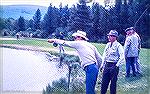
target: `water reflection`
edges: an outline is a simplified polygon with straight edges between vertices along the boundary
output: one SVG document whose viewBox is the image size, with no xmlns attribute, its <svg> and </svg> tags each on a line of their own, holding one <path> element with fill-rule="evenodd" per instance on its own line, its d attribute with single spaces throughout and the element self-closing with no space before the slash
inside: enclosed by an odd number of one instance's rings
<svg viewBox="0 0 150 94">
<path fill-rule="evenodd" d="M 13 91 L 15 90 L 20 91 L 40 91 L 47 86 L 48 83 L 52 84 L 52 81 L 57 80 L 62 77 L 66 77 L 67 71 L 67 67 L 65 66 L 64 65 L 63 69 L 58 69 L 57 65 L 59 64 L 56 62 L 52 62 L 48 61 L 48 60 L 45 53 L 43 52 L 38 52 L 30 51 L 20 50 L 5 48 L 0 48 L 3 54 L 2 56 L 3 68 L 3 91 L 8 91 L 6 90 Z"/>
</svg>

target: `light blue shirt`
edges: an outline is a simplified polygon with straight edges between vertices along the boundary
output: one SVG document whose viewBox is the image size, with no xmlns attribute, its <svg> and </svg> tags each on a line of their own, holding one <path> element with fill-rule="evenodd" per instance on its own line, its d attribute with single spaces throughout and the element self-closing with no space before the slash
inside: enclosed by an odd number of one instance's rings
<svg viewBox="0 0 150 94">
<path fill-rule="evenodd" d="M 57 39 L 59 40 L 55 40 L 55 44 L 56 43 L 66 46 L 76 49 L 79 55 L 80 61 L 81 61 L 81 65 L 83 68 L 88 65 L 96 63 L 99 67 L 102 61 L 102 58 L 97 49 L 95 46 L 88 42 L 83 40 L 84 41 L 80 40 L 82 41 L 67 41 L 61 40 Z"/>
<path fill-rule="evenodd" d="M 138 37 L 134 34 L 133 35 L 127 36 L 126 41 L 125 39 L 124 49 L 125 57 L 138 57 L 139 51 L 139 41 Z"/>
<path fill-rule="evenodd" d="M 117 41 L 117 40 L 111 44 L 111 42 L 108 42 L 106 45 L 105 49 L 104 50 L 103 57 L 102 61 L 101 68 L 103 68 L 106 62 L 118 63 L 116 65 L 116 66 L 120 66 L 121 64 L 125 62 L 124 51 L 122 45 L 118 42 Z"/>
</svg>

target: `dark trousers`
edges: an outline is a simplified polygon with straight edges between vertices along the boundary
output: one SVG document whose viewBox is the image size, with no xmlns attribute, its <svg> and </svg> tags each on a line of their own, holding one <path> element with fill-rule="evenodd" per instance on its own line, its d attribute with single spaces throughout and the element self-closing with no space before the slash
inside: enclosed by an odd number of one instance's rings
<svg viewBox="0 0 150 94">
<path fill-rule="evenodd" d="M 127 57 L 126 60 L 126 75 L 129 76 L 130 72 L 130 67 L 132 67 L 132 70 L 134 76 L 135 74 L 135 65 L 134 65 L 136 61 L 137 58 L 135 57 Z"/>
<path fill-rule="evenodd" d="M 110 94 L 116 94 L 117 79 L 117 78 L 119 71 L 119 67 L 116 67 L 116 63 L 106 63 L 103 73 L 102 79 L 101 90 L 101 94 L 106 94 L 109 84 L 110 82 Z"/>
<path fill-rule="evenodd" d="M 92 64 L 87 66 L 84 68 L 84 69 L 86 73 L 86 94 L 95 94 L 95 87 L 97 79 L 98 73 L 98 68 L 96 64 Z"/>
</svg>

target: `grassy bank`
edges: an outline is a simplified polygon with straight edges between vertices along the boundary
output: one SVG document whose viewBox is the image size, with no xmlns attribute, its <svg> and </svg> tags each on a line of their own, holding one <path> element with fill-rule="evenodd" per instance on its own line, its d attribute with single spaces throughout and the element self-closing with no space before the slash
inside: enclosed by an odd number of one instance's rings
<svg viewBox="0 0 150 94">
<path fill-rule="evenodd" d="M 148 49 L 142 48 L 140 54 L 140 59 L 142 70 L 142 76 L 140 75 L 136 76 L 138 77 L 125 78 L 125 64 L 120 68 L 120 72 L 118 77 L 118 81 L 117 86 L 118 84 L 117 90 L 117 94 L 150 94 L 150 62 L 150 49 Z M 34 49 L 40 49 L 40 51 L 50 51 L 55 52 L 57 48 L 53 47 L 53 45 L 49 43 L 48 43 L 46 39 L 25 39 L 25 38 L 17 40 L 15 39 L 6 39 L 4 38 L 0 40 L 0 44 L 1 46 L 4 45 L 14 46 L 14 45 L 18 46 L 22 46 L 26 48 L 27 47 Z M 105 44 L 92 43 L 98 48 L 98 50 L 102 55 L 105 45 Z M 96 94 L 99 94 L 101 82 L 101 72 L 100 74 L 97 82 L 96 89 L 99 92 Z M 65 47 L 65 50 L 68 51 L 74 51 L 74 50 L 67 47 Z M 17 94 L 17 91 L 16 93 L 10 92 L 6 92 L 3 94 Z M 31 93 L 27 93 L 22 92 L 18 94 L 33 94 Z M 108 92 L 107 94 L 109 94 Z"/>
</svg>

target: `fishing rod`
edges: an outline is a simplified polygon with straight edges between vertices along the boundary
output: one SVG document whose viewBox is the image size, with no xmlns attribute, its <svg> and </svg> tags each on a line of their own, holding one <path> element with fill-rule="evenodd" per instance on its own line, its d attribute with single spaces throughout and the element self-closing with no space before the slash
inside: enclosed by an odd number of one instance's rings
<svg viewBox="0 0 150 94">
<path fill-rule="evenodd" d="M 62 63 L 64 56 L 64 50 L 63 46 L 54 42 L 53 45 L 54 47 L 58 47 L 59 45 L 59 69 L 62 65 Z M 58 32 L 60 33 L 57 35 L 55 33 L 56 38 L 61 39 L 65 38 L 64 37 L 62 32 Z"/>
<path fill-rule="evenodd" d="M 138 22 L 139 22 L 142 17 L 150 7 L 149 3 L 148 5 L 145 6 L 148 6 L 141 15 L 135 23 L 134 26 L 135 28 Z"/>
</svg>

